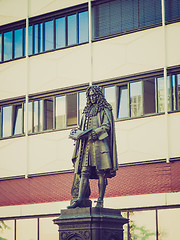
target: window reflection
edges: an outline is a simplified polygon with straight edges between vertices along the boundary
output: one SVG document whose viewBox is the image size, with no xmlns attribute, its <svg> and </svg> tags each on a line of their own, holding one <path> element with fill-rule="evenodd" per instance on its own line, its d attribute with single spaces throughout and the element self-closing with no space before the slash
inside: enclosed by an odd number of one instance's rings
<svg viewBox="0 0 180 240">
<path fill-rule="evenodd" d="M 33 117 L 32 113 L 33 115 L 33 110 L 32 106 L 33 108 L 33 103 L 32 102 L 28 102 L 28 133 L 32 133 L 33 129 L 32 131 L 32 115 Z"/>
<path fill-rule="evenodd" d="M 158 210 L 158 239 L 168 240 L 179 239 L 180 239 L 179 222 L 180 210 L 179 208 L 177 209 L 172 209 Z"/>
<path fill-rule="evenodd" d="M 12 31 L 4 33 L 4 61 L 11 60 L 12 58 Z"/>
<path fill-rule="evenodd" d="M 53 224 L 53 221 L 54 217 L 52 218 L 40 218 L 39 221 L 39 240 L 51 240 L 49 239 L 57 240 L 59 239 L 58 232 L 58 230 L 57 225 Z"/>
<path fill-rule="evenodd" d="M 67 126 L 69 126 L 76 125 L 77 123 L 77 95 L 75 92 L 74 94 L 70 94 L 66 96 L 67 106 Z"/>
<path fill-rule="evenodd" d="M 6 106 L 8 107 L 3 107 L 2 116 L 3 114 L 3 137 L 7 137 L 11 136 L 12 132 L 12 106 Z"/>
<path fill-rule="evenodd" d="M 44 130 L 54 129 L 53 128 L 53 98 L 49 99 L 44 100 Z"/>
<path fill-rule="evenodd" d="M 54 47 L 54 23 L 53 21 L 47 21 L 49 22 L 45 22 L 44 26 L 45 30 L 45 36 L 44 34 L 45 38 L 44 42 L 45 46 L 45 51 L 52 50 Z"/>
<path fill-rule="evenodd" d="M 151 210 L 153 211 L 143 211 L 133 212 L 129 212 L 129 220 L 130 218 L 129 225 L 129 231 L 128 236 L 129 234 L 129 239 L 141 239 L 156 240 L 156 218 L 155 211 Z"/>
<path fill-rule="evenodd" d="M 21 219 L 16 221 L 16 239 L 19 240 L 37 240 L 37 219 Z"/>
<path fill-rule="evenodd" d="M 120 118 L 124 118 L 129 117 L 129 108 L 128 104 L 129 106 L 128 102 L 129 104 L 128 97 L 128 87 L 126 86 L 123 86 L 119 87 L 118 105 L 118 110 L 117 117 Z"/>
<path fill-rule="evenodd" d="M 34 119 L 33 132 L 38 132 L 43 130 L 43 109 L 42 102 L 43 104 L 42 100 L 37 100 L 39 101 L 34 101 L 34 110 L 33 108 L 34 112 L 33 110 L 34 115 Z"/>
<path fill-rule="evenodd" d="M 72 15 L 71 15 L 67 17 L 67 34 L 68 46 L 71 45 L 76 44 L 77 42 L 77 21 L 76 14 Z"/>
<path fill-rule="evenodd" d="M 78 113 L 79 125 L 82 117 L 82 113 L 86 104 L 86 92 L 85 91 L 83 92 L 78 93 L 78 111 L 79 111 Z"/>
<path fill-rule="evenodd" d="M 0 239 L 5 240 L 14 240 L 14 220 L 8 220 L 6 221 L 1 221 L 0 237 Z"/>
<path fill-rule="evenodd" d="M 115 116 L 116 104 L 116 99 L 115 90 L 115 86 L 110 86 L 112 87 L 108 87 L 104 88 L 104 91 L 105 97 L 108 103 L 111 104 L 113 111 L 114 116 Z"/>
<path fill-rule="evenodd" d="M 66 46 L 66 37 L 65 22 L 65 17 L 57 19 L 56 18 L 56 23 L 55 21 L 56 27 L 56 48 L 61 48 Z"/>
<path fill-rule="evenodd" d="M 143 114 L 142 95 L 142 82 L 140 81 L 138 82 L 136 82 L 130 83 L 130 103 L 131 117 L 135 117 L 140 116 Z"/>
<path fill-rule="evenodd" d="M 79 19 L 79 43 L 87 42 L 88 40 L 88 35 L 89 35 L 88 33 L 89 29 L 88 24 L 89 26 L 88 17 L 88 11 L 83 12 L 79 13 L 79 17 L 78 15 Z"/>
<path fill-rule="evenodd" d="M 56 129 L 61 129 L 66 127 L 66 113 L 65 108 L 66 110 L 65 105 L 65 96 L 58 96 L 60 97 L 56 97 L 55 101 L 56 107 L 56 114 L 55 118 L 56 124 Z"/>
<path fill-rule="evenodd" d="M 22 57 L 23 55 L 23 29 L 17 29 L 19 30 L 15 30 L 14 33 L 14 56 L 15 58 Z"/>
<path fill-rule="evenodd" d="M 34 25 L 34 54 L 38 53 L 39 51 L 39 45 L 38 47 L 39 43 L 38 45 L 39 41 L 39 24 L 35 24 L 37 25 Z"/>
<path fill-rule="evenodd" d="M 23 130 L 22 128 L 23 126 L 23 114 L 22 103 L 21 105 L 13 106 L 13 135 L 22 134 Z"/>
</svg>

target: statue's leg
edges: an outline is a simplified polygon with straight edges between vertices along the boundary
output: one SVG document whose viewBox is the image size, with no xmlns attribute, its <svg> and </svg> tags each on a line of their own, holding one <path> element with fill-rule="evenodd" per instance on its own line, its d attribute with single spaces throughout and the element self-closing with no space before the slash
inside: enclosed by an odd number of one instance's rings
<svg viewBox="0 0 180 240">
<path fill-rule="evenodd" d="M 85 206 L 84 205 L 83 201 L 86 199 L 87 191 L 88 189 L 89 191 L 89 171 L 84 170 L 83 172 L 82 170 L 79 186 L 79 191 L 77 200 L 76 200 L 71 204 L 73 205 L 68 206 L 69 210 L 71 208 L 81 207 Z"/>
<path fill-rule="evenodd" d="M 99 179 L 98 180 L 99 196 L 98 200 L 97 201 L 96 207 L 103 207 L 103 201 L 105 193 L 107 183 L 107 179 L 105 175 L 104 171 L 99 171 L 98 174 Z"/>
</svg>

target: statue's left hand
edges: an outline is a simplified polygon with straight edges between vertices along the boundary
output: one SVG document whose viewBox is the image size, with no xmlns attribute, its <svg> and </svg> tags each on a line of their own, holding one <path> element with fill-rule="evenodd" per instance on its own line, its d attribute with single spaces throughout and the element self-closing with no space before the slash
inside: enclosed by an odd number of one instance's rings
<svg viewBox="0 0 180 240">
<path fill-rule="evenodd" d="M 98 139 L 98 136 L 94 130 L 91 132 L 91 138 L 94 142 L 95 141 Z"/>
</svg>

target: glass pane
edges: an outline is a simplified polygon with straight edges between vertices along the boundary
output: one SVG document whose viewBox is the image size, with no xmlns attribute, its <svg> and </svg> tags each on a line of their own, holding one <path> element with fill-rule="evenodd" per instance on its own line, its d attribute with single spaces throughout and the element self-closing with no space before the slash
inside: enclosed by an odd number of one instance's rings
<svg viewBox="0 0 180 240">
<path fill-rule="evenodd" d="M 128 90 L 127 86 L 121 86 L 123 87 L 119 87 L 118 105 L 118 111 L 117 118 L 124 118 L 129 117 L 129 106 L 128 102 L 129 104 L 128 97 Z"/>
<path fill-rule="evenodd" d="M 43 131 L 43 100 L 40 100 L 39 103 L 39 131 Z"/>
<path fill-rule="evenodd" d="M 178 74 L 177 77 L 177 110 L 180 110 L 180 74 Z"/>
<path fill-rule="evenodd" d="M 56 20 L 56 48 L 61 48 L 66 46 L 66 37 L 65 22 L 65 17 L 57 19 Z"/>
<path fill-rule="evenodd" d="M 71 45 L 72 45 L 77 43 L 77 23 L 76 14 L 72 15 L 71 15 L 67 17 L 67 25 L 68 37 L 67 35 L 68 39 L 68 43 L 66 44 Z"/>
<path fill-rule="evenodd" d="M 133 212 L 129 212 L 129 220 L 130 218 L 129 225 L 129 235 L 130 239 L 135 239 L 140 240 L 145 239 L 152 240 L 156 240 L 156 220 L 155 211 L 151 210 L 153 211 L 145 211 Z"/>
<path fill-rule="evenodd" d="M 158 97 L 157 96 L 158 109 L 159 114 L 160 112 L 164 112 L 164 77 L 160 77 L 162 78 L 157 78 L 157 95 Z"/>
<path fill-rule="evenodd" d="M 111 104 L 113 111 L 114 116 L 115 116 L 116 104 L 116 97 L 115 90 L 115 86 L 111 86 L 113 87 L 107 87 L 104 89 L 105 95 L 105 97 L 108 103 Z"/>
<path fill-rule="evenodd" d="M 45 26 L 44 24 L 45 30 L 45 51 L 52 50 L 54 47 L 54 26 L 53 21 L 52 21 L 45 22 Z"/>
<path fill-rule="evenodd" d="M 88 42 L 88 38 L 89 32 L 88 34 L 89 30 L 89 28 L 88 24 L 89 26 L 88 15 L 88 11 L 83 12 L 79 13 L 78 18 L 79 16 L 79 43 Z"/>
<path fill-rule="evenodd" d="M 65 103 L 65 96 L 59 96 L 61 97 L 56 97 L 56 118 L 55 116 L 56 120 L 56 129 L 61 129 L 66 127 L 66 118 Z"/>
<path fill-rule="evenodd" d="M 19 30 L 15 30 L 14 33 L 14 58 L 22 57 L 23 55 L 23 29 L 17 29 Z"/>
<path fill-rule="evenodd" d="M 23 125 L 22 127 L 23 121 L 22 122 L 23 118 L 23 114 L 22 105 L 17 105 L 19 106 L 13 106 L 13 135 L 20 134 L 22 134 L 22 129 Z"/>
<path fill-rule="evenodd" d="M 2 108 L 0 106 L 0 139 L 2 136 Z"/>
<path fill-rule="evenodd" d="M 39 106 L 38 108 L 39 104 L 39 101 L 34 101 L 34 113 L 33 111 L 34 115 L 34 123 L 33 132 L 38 132 L 39 130 L 38 124 L 39 126 L 38 121 L 38 113 L 39 111 L 38 110 Z"/>
<path fill-rule="evenodd" d="M 138 82 L 130 83 L 130 99 L 131 113 L 131 117 L 135 117 L 140 116 L 143 114 L 142 97 L 142 82 L 140 81 Z"/>
<path fill-rule="evenodd" d="M 2 60 L 2 34 L 0 34 L 0 63 Z"/>
<path fill-rule="evenodd" d="M 177 108 L 176 97 L 176 75 L 172 75 L 172 109 L 174 112 Z M 178 98 L 178 92 L 177 93 L 177 100 Z M 178 90 L 178 86 L 177 89 Z"/>
<path fill-rule="evenodd" d="M 74 94 L 70 94 L 66 96 L 67 104 L 67 126 L 69 126 L 76 125 L 77 123 L 77 95 L 75 92 Z"/>
<path fill-rule="evenodd" d="M 49 100 L 44 100 L 44 129 L 47 130 L 49 129 L 53 129 L 53 99 L 47 99 Z"/>
<path fill-rule="evenodd" d="M 40 40 L 39 39 L 40 42 L 40 52 L 43 52 L 43 25 L 44 24 L 40 23 L 40 38 L 39 36 Z"/>
<path fill-rule="evenodd" d="M 158 210 L 158 225 L 159 231 L 158 235 L 159 239 L 167 240 L 180 239 L 179 222 L 180 210 L 179 208 L 177 209 L 172 209 Z"/>
<path fill-rule="evenodd" d="M 82 113 L 86 104 L 86 92 L 85 91 L 83 92 L 78 93 L 78 104 L 79 118 L 79 125 L 82 117 Z"/>
<path fill-rule="evenodd" d="M 33 35 L 32 33 L 33 27 L 31 26 L 29 26 L 28 33 L 28 54 L 31 55 L 33 54 L 32 50 L 33 48 L 32 47 L 33 43 L 32 39 Z"/>
<path fill-rule="evenodd" d="M 35 24 L 37 25 L 34 25 L 34 54 L 38 53 L 39 51 L 39 43 L 38 45 L 39 41 L 39 24 Z"/>
<path fill-rule="evenodd" d="M 148 114 L 155 113 L 155 79 L 151 79 L 144 81 L 144 114 Z"/>
<path fill-rule="evenodd" d="M 32 133 L 32 104 L 33 106 L 32 102 L 28 102 L 28 133 Z"/>
<path fill-rule="evenodd" d="M 6 61 L 12 59 L 12 31 L 4 33 L 4 61 Z"/>
<path fill-rule="evenodd" d="M 39 240 L 51 240 L 49 239 L 58 240 L 59 238 L 58 231 L 58 227 L 55 223 L 54 225 L 53 222 L 54 217 L 52 218 L 40 218 L 39 221 Z"/>
<path fill-rule="evenodd" d="M 14 240 L 14 220 L 9 220 L 5 221 L 0 221 L 0 224 L 2 228 L 1 227 L 0 234 L 0 239 L 3 240 Z"/>
<path fill-rule="evenodd" d="M 17 220 L 16 223 L 16 239 L 19 240 L 37 240 L 37 219 L 20 219 L 22 220 Z"/>
<path fill-rule="evenodd" d="M 3 137 L 6 137 L 11 136 L 12 132 L 12 106 L 6 106 L 8 107 L 3 107 L 3 112 L 2 110 L 3 118 Z"/>
</svg>

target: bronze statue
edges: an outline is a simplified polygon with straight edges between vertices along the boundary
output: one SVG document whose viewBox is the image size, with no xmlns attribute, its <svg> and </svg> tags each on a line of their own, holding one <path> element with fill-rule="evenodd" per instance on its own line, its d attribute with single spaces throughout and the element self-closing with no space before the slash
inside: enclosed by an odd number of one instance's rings
<svg viewBox="0 0 180 240">
<path fill-rule="evenodd" d="M 79 128 L 71 131 L 70 137 L 77 141 L 76 142 L 74 152 L 72 159 L 75 169 L 75 176 L 72 191 L 78 193 L 77 199 L 74 201 L 72 203 L 68 208 L 84 207 L 84 200 L 88 198 L 90 194 L 89 183 L 89 179 L 98 179 L 99 197 L 97 201 L 96 207 L 103 207 L 103 200 L 107 183 L 107 179 L 115 176 L 118 169 L 118 165 L 117 156 L 115 134 L 114 122 L 111 105 L 107 102 L 104 96 L 100 87 L 95 85 L 93 85 L 88 87 L 86 92 L 87 102 L 82 115 L 81 123 Z M 76 183 L 79 182 L 79 185 Z"/>
</svg>

